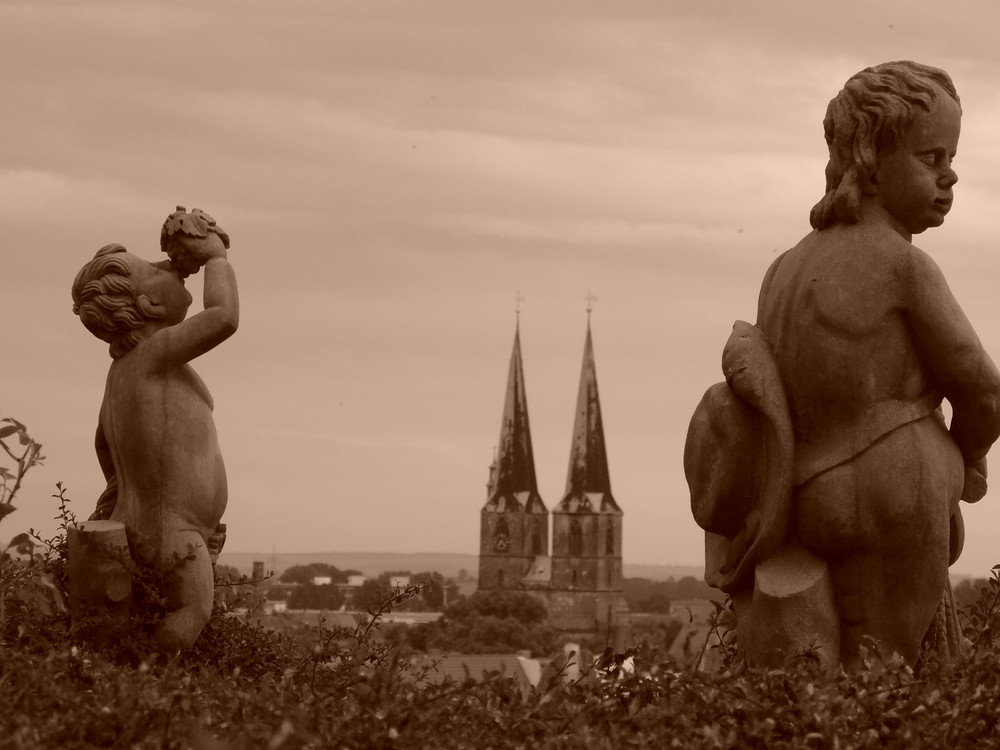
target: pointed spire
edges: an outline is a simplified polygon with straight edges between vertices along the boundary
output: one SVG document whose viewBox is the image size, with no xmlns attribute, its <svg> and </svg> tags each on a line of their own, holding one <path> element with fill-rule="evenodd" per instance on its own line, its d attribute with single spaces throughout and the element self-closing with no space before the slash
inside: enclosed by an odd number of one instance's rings
<svg viewBox="0 0 1000 750">
<path fill-rule="evenodd" d="M 492 490 L 492 498 L 504 496 L 513 498 L 517 493 L 527 492 L 531 495 L 537 495 L 537 486 L 530 431 L 518 323 L 515 330 L 514 344 L 511 356 L 506 395 L 496 460 L 496 475 Z"/>
<path fill-rule="evenodd" d="M 560 504 L 559 510 L 572 512 L 579 508 L 602 512 L 620 512 L 612 496 L 598 389 L 590 323 L 590 306 L 588 305 L 588 321 L 571 447 L 565 496 Z"/>
</svg>

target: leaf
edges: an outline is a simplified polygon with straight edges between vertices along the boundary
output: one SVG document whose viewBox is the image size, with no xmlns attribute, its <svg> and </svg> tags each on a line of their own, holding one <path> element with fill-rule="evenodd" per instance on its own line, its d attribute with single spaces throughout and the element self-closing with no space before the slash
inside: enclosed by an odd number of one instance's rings
<svg viewBox="0 0 1000 750">
<path fill-rule="evenodd" d="M 0 520 L 11 513 L 16 510 L 16 507 L 8 503 L 0 504 Z"/>
<path fill-rule="evenodd" d="M 19 431 L 16 426 L 7 426 L 3 427 L 0 427 L 0 439 L 7 437 Z"/>
<path fill-rule="evenodd" d="M 34 540 L 26 533 L 21 533 L 14 537 L 8 544 L 8 548 L 14 547 L 18 554 L 29 556 L 33 553 L 35 544 Z"/>
<path fill-rule="evenodd" d="M 48 574 L 42 574 L 32 577 L 27 586 L 19 590 L 16 595 L 24 603 L 35 608 L 44 615 L 50 616 L 67 611 L 65 603 L 52 576 Z"/>
<path fill-rule="evenodd" d="M 11 547 L 23 544 L 26 542 L 33 546 L 34 543 L 28 533 L 22 532 L 16 536 L 9 542 L 8 547 Z"/>
</svg>

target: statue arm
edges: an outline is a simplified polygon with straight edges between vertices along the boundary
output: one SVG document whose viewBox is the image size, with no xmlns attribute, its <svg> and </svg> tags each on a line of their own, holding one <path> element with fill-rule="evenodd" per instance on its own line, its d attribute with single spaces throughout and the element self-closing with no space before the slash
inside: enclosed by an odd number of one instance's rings
<svg viewBox="0 0 1000 750">
<path fill-rule="evenodd" d="M 99 463 L 107 483 L 106 487 L 99 498 L 93 513 L 89 516 L 89 520 L 106 520 L 110 517 L 117 503 L 118 491 L 118 480 L 110 450 L 102 425 L 98 423 L 95 439 L 95 447 Z"/>
<path fill-rule="evenodd" d="M 757 326 L 761 326 L 764 311 L 764 307 L 768 297 L 770 288 L 779 265 L 787 252 L 777 258 L 768 269 L 763 279 L 759 295 L 758 303 Z"/>
<path fill-rule="evenodd" d="M 95 448 L 100 466 L 106 481 L 111 479 L 115 474 L 115 470 L 109 446 L 102 426 L 98 423 L 95 439 Z"/>
<path fill-rule="evenodd" d="M 190 361 L 210 350 L 232 335 L 237 330 L 239 319 L 238 289 L 234 271 L 228 260 L 222 257 L 212 257 L 204 264 L 204 310 L 179 323 L 159 331 L 150 339 L 150 343 L 157 342 L 154 346 L 155 360 L 160 367 L 172 367 Z"/>
<path fill-rule="evenodd" d="M 939 268 L 928 255 L 914 248 L 909 283 L 908 319 L 925 366 L 952 406 L 953 414 L 950 430 L 968 465 L 983 458 L 1000 433 L 1000 372 L 983 347 L 971 324 L 951 292 Z"/>
</svg>

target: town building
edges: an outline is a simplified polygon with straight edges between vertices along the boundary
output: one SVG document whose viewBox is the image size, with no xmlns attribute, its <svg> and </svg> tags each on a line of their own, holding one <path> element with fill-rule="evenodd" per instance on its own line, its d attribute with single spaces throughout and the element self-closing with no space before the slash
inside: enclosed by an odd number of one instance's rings
<svg viewBox="0 0 1000 750">
<path fill-rule="evenodd" d="M 483 591 L 520 590 L 539 598 L 548 608 L 550 625 L 568 633 L 605 634 L 616 642 L 627 636 L 628 614 L 622 587 L 622 512 L 612 494 L 597 382 L 589 312 L 565 492 L 552 512 L 548 511 L 538 491 L 532 447 L 518 322 L 511 356 L 500 436 L 487 487 L 487 500 L 481 512 L 478 590 Z"/>
</svg>

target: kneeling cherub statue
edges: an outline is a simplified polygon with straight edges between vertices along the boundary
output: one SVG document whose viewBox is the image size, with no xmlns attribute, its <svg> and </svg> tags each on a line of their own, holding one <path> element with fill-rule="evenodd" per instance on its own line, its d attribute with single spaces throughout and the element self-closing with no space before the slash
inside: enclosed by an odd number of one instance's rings
<svg viewBox="0 0 1000 750">
<path fill-rule="evenodd" d="M 227 480 L 212 413 L 213 397 L 188 362 L 219 345 L 237 330 L 239 314 L 237 282 L 227 256 L 229 237 L 206 212 L 179 207 L 166 220 L 161 231 L 161 248 L 168 258 L 155 264 L 137 257 L 118 244 L 105 245 L 78 273 L 72 287 L 73 309 L 90 332 L 110 345 L 110 365 L 96 435 L 96 452 L 108 485 L 91 519 L 107 519 L 124 524 L 132 557 L 162 574 L 167 612 L 154 637 L 168 651 L 191 647 L 210 617 L 214 596 L 213 559 L 224 540 L 224 527 L 219 524 L 227 504 Z M 204 269 L 204 309 L 187 318 L 192 299 L 184 279 Z"/>
</svg>

